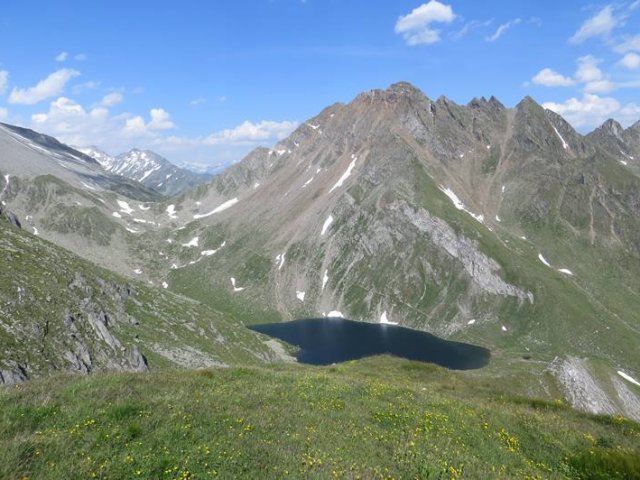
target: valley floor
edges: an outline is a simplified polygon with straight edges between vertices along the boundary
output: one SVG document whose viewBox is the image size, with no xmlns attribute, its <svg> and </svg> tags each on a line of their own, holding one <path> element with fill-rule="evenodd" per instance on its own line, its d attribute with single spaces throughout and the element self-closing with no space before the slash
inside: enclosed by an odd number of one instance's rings
<svg viewBox="0 0 640 480">
<path fill-rule="evenodd" d="M 0 389 L 0 478 L 192 478 L 409 478 L 432 479 L 482 478 L 640 478 L 640 425 L 622 417 L 594 416 L 573 410 L 560 401 L 547 402 L 504 394 L 491 380 L 385 356 L 323 368 L 286 364 L 269 367 L 241 367 L 188 371 L 168 371 L 151 373 L 53 377 Z"/>
</svg>

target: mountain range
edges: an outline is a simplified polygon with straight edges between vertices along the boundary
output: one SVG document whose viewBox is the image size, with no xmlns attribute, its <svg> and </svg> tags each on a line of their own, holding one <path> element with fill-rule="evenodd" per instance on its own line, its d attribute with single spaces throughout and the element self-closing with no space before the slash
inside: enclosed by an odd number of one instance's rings
<svg viewBox="0 0 640 480">
<path fill-rule="evenodd" d="M 2 225 L 4 263 L 1 335 L 10 347 L 0 351 L 0 368 L 4 383 L 46 375 L 58 370 L 87 371 L 232 364 L 239 359 L 258 363 L 288 358 L 279 344 L 244 329 L 244 325 L 334 314 L 361 321 L 397 324 L 488 347 L 493 353 L 491 365 L 468 375 L 497 379 L 515 394 L 548 398 L 563 397 L 577 409 L 640 418 L 640 358 L 637 354 L 640 326 L 640 122 L 625 129 L 612 119 L 588 135 L 580 135 L 565 120 L 528 97 L 510 109 L 495 98 L 477 98 L 463 106 L 443 97 L 433 100 L 408 83 L 397 83 L 387 89 L 364 92 L 349 103 L 330 105 L 272 148 L 258 148 L 207 183 L 160 193 L 164 165 L 149 152 L 134 151 L 115 159 L 92 149 L 83 153 L 37 133 L 4 124 L 0 129 L 0 166 L 3 209 L 23 226 Z M 63 299 L 56 293 L 65 287 L 72 293 Z"/>
<path fill-rule="evenodd" d="M 113 157 L 94 146 L 88 147 L 78 147 L 77 150 L 93 158 L 108 172 L 139 182 L 147 187 L 169 196 L 179 194 L 196 185 L 209 181 L 212 177 L 207 174 L 199 174 L 183 168 L 178 167 L 165 158 L 149 150 L 132 149 L 128 152 Z"/>
</svg>

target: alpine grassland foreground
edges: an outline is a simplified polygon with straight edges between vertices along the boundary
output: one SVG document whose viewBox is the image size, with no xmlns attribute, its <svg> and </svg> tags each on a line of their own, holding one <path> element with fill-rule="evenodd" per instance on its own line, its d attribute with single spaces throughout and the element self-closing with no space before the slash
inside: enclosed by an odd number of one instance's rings
<svg viewBox="0 0 640 480">
<path fill-rule="evenodd" d="M 595 416 L 573 410 L 561 401 L 534 400 L 502 393 L 500 385 L 489 380 L 424 364 L 383 356 L 321 368 L 286 363 L 269 367 L 245 367 L 142 373 L 97 374 L 88 377 L 56 376 L 0 389 L 0 478 L 39 479 L 88 478 L 130 479 L 272 478 L 423 479 L 496 478 L 557 479 L 640 479 L 640 425 L 622 417 Z"/>
</svg>

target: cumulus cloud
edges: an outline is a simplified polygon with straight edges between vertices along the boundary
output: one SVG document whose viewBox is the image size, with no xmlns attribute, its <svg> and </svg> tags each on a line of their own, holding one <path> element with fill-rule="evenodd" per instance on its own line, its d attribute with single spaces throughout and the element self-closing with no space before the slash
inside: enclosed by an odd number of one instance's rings
<svg viewBox="0 0 640 480">
<path fill-rule="evenodd" d="M 548 102 L 543 104 L 543 107 L 547 108 L 561 115 L 576 128 L 592 128 L 598 126 L 608 119 L 615 117 L 618 121 L 624 125 L 629 125 L 637 120 L 640 115 L 640 105 L 633 103 L 622 105 L 617 99 L 610 97 L 602 97 L 595 94 L 591 94 L 587 93 L 580 99 L 574 97 L 562 103 Z"/>
<path fill-rule="evenodd" d="M 576 77 L 579 81 L 584 83 L 601 80 L 603 76 L 602 72 L 598 66 L 602 61 L 591 55 L 586 55 L 578 59 L 578 68 L 576 72 Z"/>
<path fill-rule="evenodd" d="M 624 68 L 631 70 L 635 70 L 640 68 L 640 55 L 635 53 L 631 52 L 625 55 L 618 63 L 618 65 Z"/>
<path fill-rule="evenodd" d="M 484 39 L 489 42 L 493 42 L 497 40 L 509 29 L 521 23 L 521 18 L 517 18 L 500 25 L 495 32 L 491 35 Z"/>
<path fill-rule="evenodd" d="M 582 43 L 588 39 L 594 37 L 606 37 L 621 23 L 621 19 L 615 16 L 614 14 L 612 5 L 607 5 L 594 16 L 585 21 L 579 29 L 568 41 L 573 44 L 578 44 Z"/>
<path fill-rule="evenodd" d="M 145 137 L 154 136 L 160 131 L 174 129 L 175 125 L 170 118 L 170 114 L 165 110 L 161 108 L 154 108 L 150 110 L 150 119 L 147 123 L 142 116 L 137 116 L 127 119 L 121 133 L 127 137 Z"/>
<path fill-rule="evenodd" d="M 122 94 L 117 92 L 113 92 L 104 96 L 100 103 L 103 106 L 108 108 L 120 104 L 124 99 Z"/>
<path fill-rule="evenodd" d="M 29 88 L 23 89 L 13 88 L 8 99 L 9 103 L 16 104 L 32 105 L 41 102 L 41 101 L 61 94 L 69 80 L 81 74 L 78 71 L 70 69 L 61 69 L 54 72 L 34 86 Z"/>
<path fill-rule="evenodd" d="M 226 144 L 240 144 L 273 141 L 281 140 L 290 134 L 297 126 L 297 122 L 285 121 L 280 122 L 264 120 L 257 123 L 246 121 L 234 128 L 221 130 L 213 133 L 204 139 L 204 143 L 209 145 Z"/>
<path fill-rule="evenodd" d="M 436 0 L 430 0 L 429 2 L 421 5 L 408 14 L 400 17 L 397 21 L 395 27 L 395 32 L 402 35 L 408 45 L 413 46 L 423 44 L 433 44 L 440 41 L 440 31 L 431 27 L 433 23 L 451 23 L 456 17 L 451 6 L 442 3 Z"/>
<path fill-rule="evenodd" d="M 564 76 L 560 74 L 549 68 L 544 68 L 533 77 L 531 81 L 537 85 L 552 87 L 566 87 L 571 86 L 575 84 L 575 80 L 569 77 Z"/>
<path fill-rule="evenodd" d="M 86 54 L 82 53 L 75 55 L 74 59 L 77 61 L 85 61 L 89 58 L 88 57 Z"/>
<path fill-rule="evenodd" d="M 0 70 L 0 95 L 4 94 L 6 91 L 8 85 L 9 73 L 8 71 L 4 70 Z"/>
<path fill-rule="evenodd" d="M 63 62 L 67 60 L 69 55 L 68 52 L 64 51 L 60 53 L 55 57 L 55 61 L 59 62 Z"/>
</svg>

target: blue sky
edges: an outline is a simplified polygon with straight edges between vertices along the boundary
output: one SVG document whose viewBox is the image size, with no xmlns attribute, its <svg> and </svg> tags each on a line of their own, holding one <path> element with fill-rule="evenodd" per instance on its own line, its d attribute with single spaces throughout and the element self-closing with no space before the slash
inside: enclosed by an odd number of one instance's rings
<svg viewBox="0 0 640 480">
<path fill-rule="evenodd" d="M 76 145 L 94 144 L 115 155 L 132 147 L 150 148 L 178 163 L 195 167 L 225 164 L 239 159 L 258 144 L 269 145 L 286 136 L 295 126 L 336 101 L 348 102 L 361 91 L 386 87 L 400 80 L 410 81 L 434 99 L 442 94 L 462 104 L 476 96 L 495 96 L 510 107 L 527 95 L 564 115 L 578 130 L 587 131 L 612 116 L 627 126 L 640 118 L 640 0 L 584 4 L 574 0 L 522 2 L 504 1 L 339 0 L 163 1 L 38 1 L 5 3 L 0 12 L 0 120 L 30 127 Z"/>
</svg>

